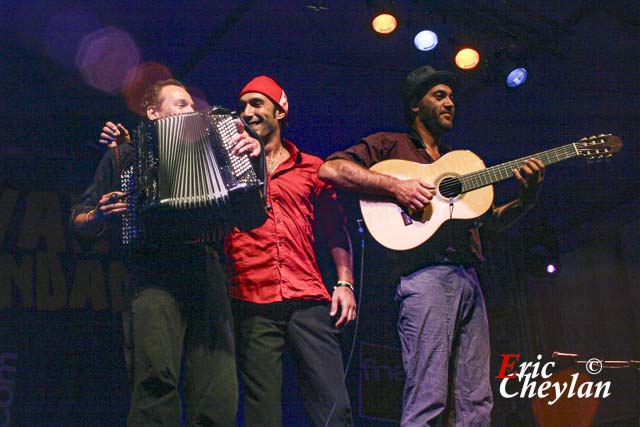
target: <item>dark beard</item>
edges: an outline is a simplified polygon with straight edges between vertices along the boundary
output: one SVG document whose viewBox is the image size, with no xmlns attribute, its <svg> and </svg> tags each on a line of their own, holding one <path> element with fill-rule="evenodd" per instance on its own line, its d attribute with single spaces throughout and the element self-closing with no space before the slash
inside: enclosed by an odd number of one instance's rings
<svg viewBox="0 0 640 427">
<path fill-rule="evenodd" d="M 429 116 L 425 118 L 421 114 L 420 119 L 427 130 L 429 130 L 434 136 L 438 137 L 442 135 L 453 128 L 453 123 L 444 125 L 439 119 L 439 115 L 438 117 Z"/>
</svg>

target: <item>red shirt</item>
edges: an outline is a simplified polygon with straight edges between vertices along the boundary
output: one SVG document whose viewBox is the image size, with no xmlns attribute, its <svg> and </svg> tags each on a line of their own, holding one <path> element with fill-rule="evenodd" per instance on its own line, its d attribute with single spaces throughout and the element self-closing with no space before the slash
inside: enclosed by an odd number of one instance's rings
<svg viewBox="0 0 640 427">
<path fill-rule="evenodd" d="M 234 231 L 225 239 L 225 252 L 233 285 L 229 291 L 232 298 L 255 303 L 264 304 L 294 299 L 315 300 L 331 300 L 322 279 L 316 259 L 314 229 L 324 236 L 343 231 L 344 215 L 341 207 L 337 202 L 335 190 L 319 178 L 317 172 L 323 162 L 320 158 L 301 152 L 289 141 L 283 139 L 283 144 L 291 156 L 269 176 L 267 200 L 269 206 L 267 221 L 262 226 L 247 232 Z"/>
</svg>

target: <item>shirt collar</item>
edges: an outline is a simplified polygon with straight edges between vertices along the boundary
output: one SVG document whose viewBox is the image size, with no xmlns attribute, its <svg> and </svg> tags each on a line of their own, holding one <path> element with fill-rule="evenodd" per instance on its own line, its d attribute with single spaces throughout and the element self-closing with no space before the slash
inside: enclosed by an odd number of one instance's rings
<svg viewBox="0 0 640 427">
<path fill-rule="evenodd" d="M 290 155 L 290 159 L 295 159 L 293 160 L 297 163 L 299 161 L 300 153 L 299 149 L 290 141 L 286 139 L 282 139 L 281 141 L 283 146 L 288 151 Z"/>
<path fill-rule="evenodd" d="M 282 138 L 281 142 L 285 149 L 289 152 L 290 156 L 282 165 L 282 169 L 277 170 L 277 174 L 281 174 L 280 173 L 290 169 L 301 162 L 301 153 L 299 149 L 290 141 Z"/>
<path fill-rule="evenodd" d="M 416 148 L 420 150 L 425 150 L 426 147 L 422 139 L 418 133 L 415 129 L 411 128 L 407 133 Z M 452 150 L 452 149 L 449 145 L 438 142 L 438 152 L 442 155 Z"/>
</svg>

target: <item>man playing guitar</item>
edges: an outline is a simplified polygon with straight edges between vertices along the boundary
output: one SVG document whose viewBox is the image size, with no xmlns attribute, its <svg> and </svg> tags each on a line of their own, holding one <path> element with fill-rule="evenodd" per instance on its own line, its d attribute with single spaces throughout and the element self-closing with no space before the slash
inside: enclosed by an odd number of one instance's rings
<svg viewBox="0 0 640 427">
<path fill-rule="evenodd" d="M 406 380 L 403 399 L 402 426 L 430 426 L 451 421 L 460 426 L 489 426 L 493 400 L 490 387 L 489 332 L 484 300 L 473 265 L 483 260 L 478 224 L 452 222 L 432 238 L 403 255 L 400 267 L 401 276 L 396 295 L 401 307 L 397 328 L 400 336 Z M 354 146 L 330 156 L 318 172 L 321 178 L 338 187 L 362 193 L 375 199 L 387 198 L 399 205 L 397 213 L 405 225 L 426 223 L 433 210 L 432 201 L 442 195 L 434 183 L 421 178 L 399 178 L 390 174 L 368 169 L 380 162 L 390 159 L 401 159 L 423 164 L 434 163 L 451 149 L 440 142 L 440 137 L 453 127 L 455 108 L 453 95 L 458 83 L 454 74 L 424 66 L 410 73 L 404 83 L 405 118 L 411 127 L 408 133 L 377 133 L 364 138 Z M 521 185 L 519 197 L 503 206 L 491 209 L 491 215 L 484 226 L 502 228 L 513 223 L 535 203 L 539 187 L 543 183 L 545 166 L 539 159 L 525 159 L 512 173 Z M 387 245 L 393 249 L 410 249 L 417 245 L 411 244 L 406 247 Z M 454 197 L 446 204 L 455 210 Z"/>
</svg>

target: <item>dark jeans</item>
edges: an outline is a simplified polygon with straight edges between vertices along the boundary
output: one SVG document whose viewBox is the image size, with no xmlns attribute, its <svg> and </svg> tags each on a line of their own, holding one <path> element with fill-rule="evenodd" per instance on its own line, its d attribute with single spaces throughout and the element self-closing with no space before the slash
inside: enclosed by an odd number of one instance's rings
<svg viewBox="0 0 640 427">
<path fill-rule="evenodd" d="M 125 342 L 125 354 L 131 382 L 131 398 L 128 426 L 181 426 L 183 421 L 182 404 L 186 411 L 186 426 L 235 426 L 238 389 L 230 308 L 225 281 L 215 253 L 207 248 L 189 246 L 173 253 L 138 259 L 129 266 L 130 279 L 128 283 L 129 307 L 123 314 Z M 183 403 L 180 392 L 180 375 L 182 363 L 184 368 Z"/>
<path fill-rule="evenodd" d="M 313 301 L 291 301 L 262 305 L 233 301 L 232 305 L 235 319 L 238 361 L 244 386 L 244 422 L 247 427 L 266 426 L 282 427 L 281 389 L 282 385 L 282 353 L 286 345 L 291 352 L 295 361 L 306 411 L 313 426 L 352 426 L 351 404 L 345 386 L 342 355 L 338 338 L 339 331 L 334 327 L 329 314 L 329 303 Z M 335 408 L 328 424 L 327 420 L 335 403 Z"/>
</svg>

